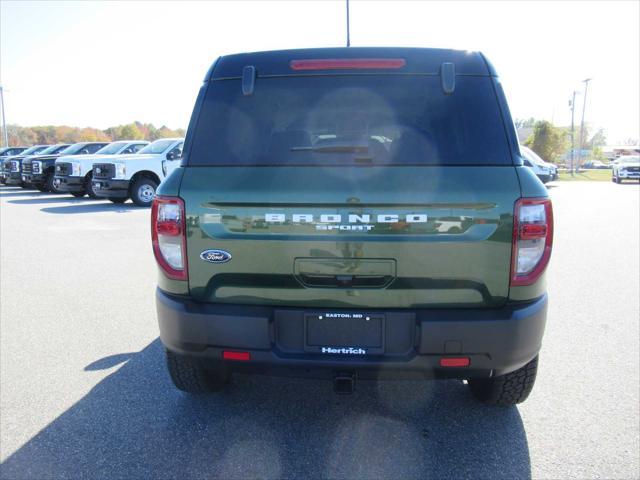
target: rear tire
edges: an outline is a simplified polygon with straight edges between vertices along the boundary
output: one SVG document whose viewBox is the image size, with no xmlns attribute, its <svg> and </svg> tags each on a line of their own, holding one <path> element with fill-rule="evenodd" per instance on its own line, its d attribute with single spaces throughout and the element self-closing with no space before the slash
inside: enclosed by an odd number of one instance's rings
<svg viewBox="0 0 640 480">
<path fill-rule="evenodd" d="M 127 198 L 121 198 L 109 197 L 108 199 L 112 202 L 116 204 L 121 204 L 125 202 L 126 202 Z"/>
<path fill-rule="evenodd" d="M 217 391 L 223 388 L 230 381 L 230 375 L 227 369 L 222 365 L 210 368 L 207 368 L 196 359 L 165 350 L 166 352 L 167 367 L 172 381 L 176 388 L 192 394 L 199 394 Z"/>
<path fill-rule="evenodd" d="M 538 355 L 533 360 L 514 372 L 486 379 L 469 379 L 468 384 L 472 393 L 477 399 L 486 404 L 492 405 L 511 406 L 525 401 L 531 392 L 535 382 L 537 372 L 538 360 Z"/>
<path fill-rule="evenodd" d="M 131 200 L 137 205 L 143 207 L 150 207 L 152 203 L 158 184 L 152 179 L 145 177 L 143 177 L 136 180 L 131 187 Z"/>
</svg>

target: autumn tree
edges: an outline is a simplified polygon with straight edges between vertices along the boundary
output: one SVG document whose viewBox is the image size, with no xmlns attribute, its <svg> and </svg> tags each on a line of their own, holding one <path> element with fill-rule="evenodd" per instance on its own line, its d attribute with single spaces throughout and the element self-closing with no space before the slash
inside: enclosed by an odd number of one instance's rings
<svg viewBox="0 0 640 480">
<path fill-rule="evenodd" d="M 545 160 L 551 162 L 557 162 L 561 154 L 566 151 L 568 144 L 565 131 L 561 128 L 554 126 L 550 121 L 542 120 L 535 123 L 532 135 L 526 140 L 525 145 L 529 147 Z"/>
</svg>

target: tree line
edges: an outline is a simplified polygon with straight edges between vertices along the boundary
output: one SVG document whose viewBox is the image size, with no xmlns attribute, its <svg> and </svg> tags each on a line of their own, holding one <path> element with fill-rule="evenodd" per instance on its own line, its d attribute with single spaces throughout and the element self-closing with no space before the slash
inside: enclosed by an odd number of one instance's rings
<svg viewBox="0 0 640 480">
<path fill-rule="evenodd" d="M 562 127 L 545 120 L 530 119 L 516 119 L 515 124 L 517 129 L 532 128 L 532 132 L 523 143 L 534 151 L 547 162 L 558 163 L 563 155 L 571 150 L 571 127 Z M 604 129 L 600 128 L 596 132 L 591 133 L 589 125 L 585 125 L 580 139 L 580 127 L 574 127 L 573 133 L 575 150 L 591 150 L 589 158 L 601 160 L 605 158 L 601 148 L 606 144 L 606 135 Z"/>
<path fill-rule="evenodd" d="M 177 137 L 184 137 L 185 129 L 171 129 L 163 125 L 158 128 L 151 124 L 136 121 L 132 123 L 110 127 L 104 130 L 90 127 L 84 127 L 56 126 L 52 125 L 25 127 L 17 125 L 7 125 L 7 133 L 10 146 L 26 146 L 38 144 L 47 144 L 125 140 L 144 140 L 153 141 L 160 138 Z"/>
</svg>

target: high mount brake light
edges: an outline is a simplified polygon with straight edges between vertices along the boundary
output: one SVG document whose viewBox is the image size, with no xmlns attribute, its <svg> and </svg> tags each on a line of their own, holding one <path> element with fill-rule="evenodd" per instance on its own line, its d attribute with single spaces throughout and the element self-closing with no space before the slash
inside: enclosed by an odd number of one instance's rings
<svg viewBox="0 0 640 480">
<path fill-rule="evenodd" d="M 292 60 L 290 63 L 290 68 L 297 71 L 320 70 L 341 70 L 364 69 L 398 69 L 406 66 L 406 61 L 401 58 L 369 58 L 367 59 L 308 59 Z"/>
<path fill-rule="evenodd" d="M 185 211 L 183 199 L 175 197 L 164 197 L 160 196 L 153 199 L 151 214 L 152 243 L 154 255 L 159 266 L 167 277 L 178 280 L 186 280 L 188 276 L 188 269 L 186 253 Z"/>
<path fill-rule="evenodd" d="M 520 286 L 529 285 L 537 281 L 544 271 L 550 259 L 553 237 L 553 216 L 551 199 L 522 198 L 515 203 L 512 249 L 511 286 Z"/>
</svg>

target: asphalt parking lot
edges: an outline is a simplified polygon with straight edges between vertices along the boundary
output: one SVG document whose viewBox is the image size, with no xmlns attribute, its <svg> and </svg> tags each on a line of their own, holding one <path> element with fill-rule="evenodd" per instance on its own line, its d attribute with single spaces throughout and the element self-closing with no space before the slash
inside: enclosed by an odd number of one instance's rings
<svg viewBox="0 0 640 480">
<path fill-rule="evenodd" d="M 491 478 L 636 478 L 640 477 L 639 278 L 640 188 L 637 183 L 620 185 L 604 182 L 559 182 L 550 187 L 556 217 L 555 242 L 549 275 L 550 311 L 537 385 L 528 401 L 516 408 L 494 408 L 476 404 L 462 383 L 456 381 L 360 383 L 352 396 L 335 396 L 330 382 L 239 376 L 228 390 L 215 396 L 191 397 L 174 389 L 166 373 L 156 325 L 154 295 L 156 271 L 149 240 L 149 210 L 133 207 L 0 186 L 1 253 L 0 382 L 0 477 L 4 479 L 81 478 Z"/>
</svg>

